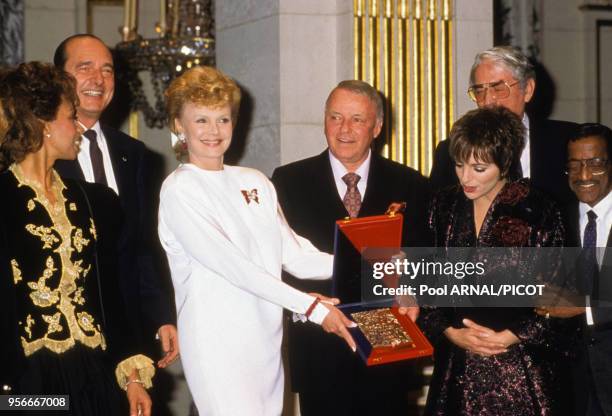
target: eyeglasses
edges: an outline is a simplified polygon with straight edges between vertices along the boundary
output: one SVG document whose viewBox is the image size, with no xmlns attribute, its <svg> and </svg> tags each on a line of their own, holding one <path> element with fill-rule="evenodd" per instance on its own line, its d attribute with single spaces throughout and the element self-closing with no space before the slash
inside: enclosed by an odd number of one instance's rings
<svg viewBox="0 0 612 416">
<path fill-rule="evenodd" d="M 587 168 L 592 174 L 596 175 L 600 175 L 605 173 L 608 163 L 608 159 L 598 158 L 593 158 L 589 159 L 585 159 L 579 160 L 573 159 L 568 161 L 566 165 L 566 174 L 575 174 L 580 172 L 583 166 Z"/>
<path fill-rule="evenodd" d="M 467 93 L 471 100 L 478 103 L 483 101 L 488 93 L 491 100 L 504 99 L 510 95 L 510 89 L 520 81 L 516 81 L 510 84 L 503 80 L 494 82 L 474 85 L 468 88 Z"/>
</svg>

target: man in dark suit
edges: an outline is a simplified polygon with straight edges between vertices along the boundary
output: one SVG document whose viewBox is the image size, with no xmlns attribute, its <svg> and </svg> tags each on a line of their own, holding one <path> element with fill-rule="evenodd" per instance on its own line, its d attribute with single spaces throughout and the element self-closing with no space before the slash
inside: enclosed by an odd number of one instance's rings
<svg viewBox="0 0 612 416">
<path fill-rule="evenodd" d="M 526 105 L 533 97 L 536 85 L 534 68 L 527 58 L 516 47 L 500 46 L 483 51 L 476 55 L 470 74 L 469 96 L 479 107 L 494 106 L 502 106 L 513 112 L 521 118 L 526 128 L 525 147 L 520 158 L 515 164 L 512 176 L 517 177 L 530 177 L 533 186 L 543 191 L 559 202 L 563 203 L 575 200 L 564 175 L 566 141 L 575 134 L 577 127 L 575 123 L 562 121 L 530 119 L 525 112 Z M 436 148 L 430 179 L 433 189 L 439 189 L 458 183 L 454 168 L 454 163 L 450 157 L 448 140 L 443 140 Z"/>
<path fill-rule="evenodd" d="M 362 81 L 343 81 L 329 94 L 325 109 L 325 134 L 329 148 L 319 155 L 278 168 L 274 172 L 272 178 L 277 190 L 281 206 L 291 227 L 299 234 L 307 238 L 322 251 L 333 253 L 335 221 L 342 218 L 383 214 L 391 202 L 406 202 L 403 244 L 407 246 L 430 246 L 430 240 L 427 228 L 427 209 L 428 191 L 425 178 L 412 169 L 386 159 L 371 151 L 371 144 L 381 131 L 383 116 L 382 99 L 374 88 Z M 341 342 L 309 325 L 289 324 L 289 356 L 292 388 L 300 394 L 301 416 L 382 415 L 405 414 L 410 411 L 407 392 L 418 383 L 414 365 L 406 362 L 374 367 L 368 367 Z M 304 281 L 288 278 L 291 284 L 305 291 L 331 295 L 331 281 Z"/>
<path fill-rule="evenodd" d="M 99 121 L 101 115 L 112 99 L 114 91 L 114 68 L 111 53 L 101 40 L 91 35 L 74 35 L 65 40 L 55 49 L 54 64 L 75 76 L 80 104 L 76 113 L 84 131 L 78 160 L 72 161 L 58 161 L 55 166 L 60 175 L 77 179 L 104 184 L 114 190 L 119 196 L 124 213 L 123 227 L 119 250 L 119 264 L 121 289 L 132 326 L 139 331 L 141 346 L 145 351 L 153 352 L 155 334 L 160 338 L 165 355 L 159 362 L 159 367 L 165 367 L 178 357 L 178 341 L 170 299 L 165 290 L 160 271 L 160 265 L 156 263 L 152 254 L 158 241 L 155 229 L 153 200 L 150 196 L 149 180 L 150 176 L 146 164 L 146 149 L 143 143 L 111 127 L 101 125 Z"/>
<path fill-rule="evenodd" d="M 600 247 L 593 254 L 599 267 L 593 267 L 593 273 L 581 273 L 577 287 L 583 288 L 587 295 L 586 309 L 571 308 L 549 311 L 552 316 L 570 317 L 572 309 L 578 311 L 583 328 L 583 338 L 575 361 L 576 375 L 576 415 L 601 416 L 612 416 L 612 251 L 603 247 L 612 247 L 612 234 L 610 230 L 612 225 L 612 131 L 607 127 L 599 124 L 589 123 L 581 125 L 579 132 L 568 142 L 567 168 L 569 185 L 579 202 L 568 205 L 568 245 L 586 249 Z"/>
</svg>

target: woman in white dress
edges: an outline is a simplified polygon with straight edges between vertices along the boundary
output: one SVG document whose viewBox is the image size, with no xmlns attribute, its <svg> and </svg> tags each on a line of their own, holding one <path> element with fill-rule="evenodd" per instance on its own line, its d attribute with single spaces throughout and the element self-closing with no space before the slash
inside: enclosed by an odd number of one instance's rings
<svg viewBox="0 0 612 416">
<path fill-rule="evenodd" d="M 230 144 L 240 98 L 240 90 L 232 80 L 214 68 L 198 67 L 186 72 L 172 83 L 166 93 L 170 129 L 180 138 L 176 146 L 177 156 L 184 154 L 188 162 L 179 166 L 164 182 L 160 196 L 159 235 L 170 264 L 178 314 L 179 339 L 184 370 L 193 397 L 201 415 L 275 416 L 281 414 L 284 382 L 280 349 L 282 338 L 282 309 L 286 308 L 344 338 L 354 351 L 356 345 L 345 327 L 354 325 L 329 300 L 315 294 L 303 293 L 282 282 L 280 273 L 283 269 L 300 278 L 325 279 L 332 275 L 332 256 L 318 251 L 309 241 L 295 234 L 287 224 L 278 205 L 274 187 L 264 174 L 254 169 L 224 165 L 223 157 Z"/>
</svg>

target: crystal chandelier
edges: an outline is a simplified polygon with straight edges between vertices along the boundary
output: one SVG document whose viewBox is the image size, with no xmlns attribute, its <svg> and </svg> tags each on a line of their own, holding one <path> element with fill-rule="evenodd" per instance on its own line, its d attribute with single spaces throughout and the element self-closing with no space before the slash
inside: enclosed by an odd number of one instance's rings
<svg viewBox="0 0 612 416">
<path fill-rule="evenodd" d="M 116 51 L 121 59 L 127 64 L 126 80 L 133 98 L 131 106 L 133 111 L 141 111 L 148 127 L 163 128 L 166 116 L 163 94 L 170 82 L 185 70 L 198 65 L 215 65 L 214 21 L 212 16 L 213 0 L 160 0 L 160 20 L 156 27 L 159 38 L 145 39 L 137 33 L 137 0 L 125 0 L 124 24 L 121 30 L 124 40 L 116 45 Z M 139 72 L 149 72 L 154 95 L 155 103 L 151 106 L 143 89 L 143 83 L 139 76 Z"/>
</svg>

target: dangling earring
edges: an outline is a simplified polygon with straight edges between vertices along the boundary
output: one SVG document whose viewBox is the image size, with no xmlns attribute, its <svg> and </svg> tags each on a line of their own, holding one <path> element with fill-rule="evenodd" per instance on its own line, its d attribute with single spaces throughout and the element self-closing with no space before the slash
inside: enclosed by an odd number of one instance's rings
<svg viewBox="0 0 612 416">
<path fill-rule="evenodd" d="M 185 150 L 187 149 L 187 144 L 186 139 L 184 133 L 183 134 L 182 132 L 177 134 L 177 138 L 181 144 L 181 145 L 184 151 Z"/>
</svg>

